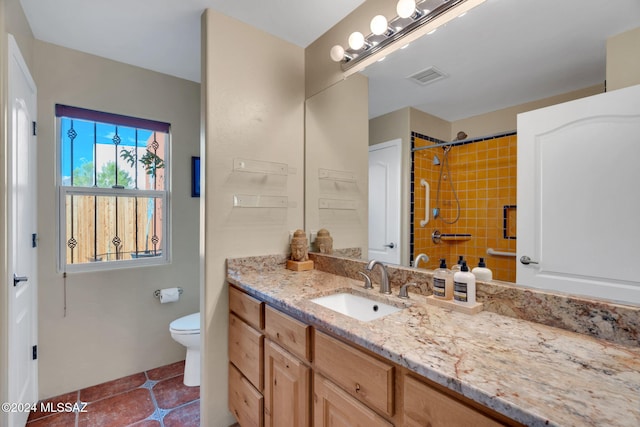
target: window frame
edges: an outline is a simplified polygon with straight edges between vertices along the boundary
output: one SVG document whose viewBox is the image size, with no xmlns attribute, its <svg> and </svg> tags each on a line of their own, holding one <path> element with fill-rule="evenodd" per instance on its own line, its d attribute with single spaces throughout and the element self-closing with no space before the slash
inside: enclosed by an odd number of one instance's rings
<svg viewBox="0 0 640 427">
<path fill-rule="evenodd" d="M 56 183 L 57 203 L 56 226 L 58 230 L 57 261 L 58 272 L 82 272 L 105 271 L 119 269 L 165 265 L 171 263 L 171 136 L 170 127 L 166 132 L 164 155 L 164 190 L 151 190 L 120 188 L 107 188 L 63 185 L 63 175 L 62 171 L 63 157 L 62 149 L 63 145 L 63 139 L 61 133 L 61 123 L 62 117 L 99 122 L 148 130 L 145 126 L 136 126 L 135 123 L 151 122 L 145 119 L 136 119 L 109 113 L 94 112 L 90 110 L 78 109 L 81 113 L 85 111 L 106 117 L 123 118 L 132 120 L 134 122 L 127 123 L 117 122 L 115 123 L 95 118 L 88 118 L 67 114 L 58 114 L 58 107 L 65 107 L 56 105 L 55 127 L 56 131 Z M 67 259 L 66 198 L 71 195 L 86 196 L 119 197 L 152 197 L 162 201 L 162 223 L 160 228 L 162 236 L 159 256 L 96 262 L 86 262 L 75 264 L 69 264 Z M 73 109 L 77 107 L 66 107 Z"/>
</svg>

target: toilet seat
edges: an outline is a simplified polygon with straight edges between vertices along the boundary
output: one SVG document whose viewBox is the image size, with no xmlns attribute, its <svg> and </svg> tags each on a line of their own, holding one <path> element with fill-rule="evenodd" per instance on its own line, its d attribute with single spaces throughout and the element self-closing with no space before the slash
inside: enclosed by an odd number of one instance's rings
<svg viewBox="0 0 640 427">
<path fill-rule="evenodd" d="M 179 318 L 175 320 L 170 323 L 170 332 L 183 335 L 196 334 L 200 334 L 200 313 L 194 313 L 189 315 Z"/>
</svg>

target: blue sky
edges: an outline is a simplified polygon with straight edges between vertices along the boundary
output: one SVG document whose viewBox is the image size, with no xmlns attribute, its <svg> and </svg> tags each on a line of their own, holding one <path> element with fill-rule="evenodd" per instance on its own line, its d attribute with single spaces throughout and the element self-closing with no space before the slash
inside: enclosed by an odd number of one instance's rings
<svg viewBox="0 0 640 427">
<path fill-rule="evenodd" d="M 83 163 L 92 162 L 100 164 L 102 159 L 97 162 L 93 160 L 94 128 L 94 122 L 76 119 L 73 119 L 73 127 L 77 135 L 74 141 L 73 148 L 73 165 L 74 169 L 80 167 Z M 62 176 L 67 177 L 71 176 L 71 143 L 68 133 L 71 127 L 71 119 L 62 116 L 60 126 L 62 145 Z M 100 123 L 96 123 L 95 132 L 97 136 L 94 141 L 98 144 L 113 145 L 113 139 L 116 129 L 115 125 Z M 136 147 L 136 139 L 135 128 L 122 126 L 118 126 L 118 135 L 121 140 L 117 152 L 119 155 L 121 147 Z M 145 130 L 138 129 L 138 147 L 146 147 L 146 142 L 153 132 Z M 115 161 L 116 151 L 114 150 L 112 158 L 107 160 Z M 125 161 L 118 157 L 119 164 Z"/>
</svg>

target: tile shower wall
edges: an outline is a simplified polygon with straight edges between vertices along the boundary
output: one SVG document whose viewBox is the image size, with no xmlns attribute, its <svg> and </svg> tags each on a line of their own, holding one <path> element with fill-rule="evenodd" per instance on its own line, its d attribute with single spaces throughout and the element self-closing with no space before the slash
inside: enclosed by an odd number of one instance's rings
<svg viewBox="0 0 640 427">
<path fill-rule="evenodd" d="M 487 249 L 491 248 L 497 251 L 515 253 L 516 247 L 515 233 L 517 137 L 514 133 L 503 136 L 481 140 L 453 147 L 448 154 L 450 174 L 444 168 L 440 188 L 440 216 L 434 220 L 432 211 L 436 206 L 436 200 L 439 176 L 444 164 L 444 151 L 438 148 L 414 152 L 414 186 L 413 257 L 423 251 L 431 258 L 425 268 L 437 268 L 439 258 L 446 258 L 449 266 L 456 261 L 459 255 L 464 255 L 471 267 L 476 266 L 480 257 L 484 257 L 488 267 L 493 271 L 494 279 L 515 282 L 516 257 L 487 255 Z M 470 234 L 472 238 L 465 240 L 443 241 L 437 245 L 431 241 L 431 234 L 435 230 L 448 234 Z M 422 178 L 430 184 L 429 221 L 423 228 L 419 221 L 425 219 L 425 189 L 419 184 Z M 434 140 L 425 136 L 413 133 L 414 147 L 432 145 Z M 447 224 L 456 218 L 457 211 L 454 193 L 451 189 L 451 179 L 460 203 L 460 218 L 454 224 Z M 440 158 L 440 165 L 433 165 L 434 154 Z"/>
</svg>

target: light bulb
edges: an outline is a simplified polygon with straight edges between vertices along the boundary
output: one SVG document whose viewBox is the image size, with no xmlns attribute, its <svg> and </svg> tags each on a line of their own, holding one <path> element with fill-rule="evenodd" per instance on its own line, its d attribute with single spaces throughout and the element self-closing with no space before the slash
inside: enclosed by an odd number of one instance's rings
<svg viewBox="0 0 640 427">
<path fill-rule="evenodd" d="M 397 8 L 396 8 L 399 18 L 407 18 L 411 17 L 414 13 L 416 9 L 416 4 L 415 0 L 399 0 L 397 4 Z"/>
<path fill-rule="evenodd" d="M 336 45 L 331 48 L 330 52 L 330 56 L 333 61 L 338 62 L 342 61 L 344 58 L 345 51 L 343 47 L 339 45 Z"/>
<path fill-rule="evenodd" d="M 354 50 L 358 50 L 362 48 L 365 44 L 365 39 L 362 33 L 358 32 L 354 32 L 349 36 L 348 43 L 350 48 Z"/>
<path fill-rule="evenodd" d="M 387 18 L 382 15 L 377 15 L 371 20 L 370 27 L 372 33 L 376 35 L 381 35 L 386 33 L 388 29 L 388 23 Z"/>
</svg>

